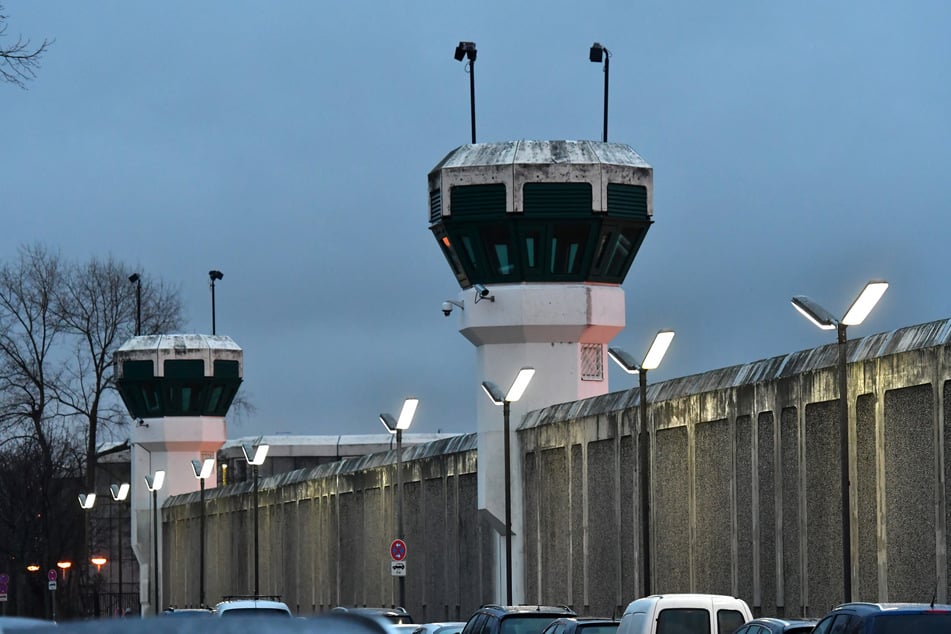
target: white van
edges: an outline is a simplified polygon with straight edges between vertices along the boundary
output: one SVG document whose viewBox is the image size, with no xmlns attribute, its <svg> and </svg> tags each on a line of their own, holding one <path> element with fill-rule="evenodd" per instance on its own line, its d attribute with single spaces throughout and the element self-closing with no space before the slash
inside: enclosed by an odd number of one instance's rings
<svg viewBox="0 0 951 634">
<path fill-rule="evenodd" d="M 744 600 L 730 596 L 707 594 L 686 594 L 674 594 L 654 595 L 634 600 L 625 609 L 617 634 L 731 634 L 744 624 L 752 619 L 751 610 Z"/>
</svg>

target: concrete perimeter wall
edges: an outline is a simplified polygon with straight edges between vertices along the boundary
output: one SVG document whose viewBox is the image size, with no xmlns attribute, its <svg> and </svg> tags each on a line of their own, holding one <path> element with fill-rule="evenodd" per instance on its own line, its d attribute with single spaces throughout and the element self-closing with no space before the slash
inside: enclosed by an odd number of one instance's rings
<svg viewBox="0 0 951 634">
<path fill-rule="evenodd" d="M 719 592 L 741 596 L 761 615 L 820 615 L 842 599 L 837 391 L 835 381 L 836 345 L 832 345 L 653 385 L 648 389 L 649 421 L 654 431 L 652 485 L 653 591 Z M 939 321 L 849 342 L 848 369 L 852 503 L 853 593 L 860 600 L 921 601 L 948 599 L 948 508 L 945 486 L 951 465 L 951 431 L 948 427 L 950 321 Z M 583 614 L 611 615 L 637 596 L 640 580 L 637 441 L 639 393 L 637 388 L 531 412 L 518 430 L 524 481 L 525 531 L 526 602 L 566 604 Z M 264 479 L 260 489 L 260 593 L 278 594 L 301 614 L 317 613 L 337 605 L 395 605 L 397 585 L 390 574 L 388 546 L 395 533 L 395 451 Z M 418 621 L 465 619 L 473 609 L 495 597 L 497 534 L 476 514 L 476 437 L 472 435 L 403 450 L 407 558 L 406 606 Z M 253 581 L 250 482 L 208 491 L 206 596 L 211 603 L 228 594 L 250 594 Z M 170 498 L 163 510 L 166 550 L 163 586 L 168 603 L 183 606 L 198 603 L 199 493 Z"/>
</svg>

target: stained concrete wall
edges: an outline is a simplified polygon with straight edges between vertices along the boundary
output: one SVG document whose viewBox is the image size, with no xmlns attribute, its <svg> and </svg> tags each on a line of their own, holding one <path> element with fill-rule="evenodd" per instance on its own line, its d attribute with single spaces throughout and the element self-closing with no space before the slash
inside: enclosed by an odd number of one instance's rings
<svg viewBox="0 0 951 634">
<path fill-rule="evenodd" d="M 651 483 L 652 589 L 662 592 L 693 591 L 735 594 L 765 615 L 818 615 L 842 600 L 836 347 L 832 345 L 649 386 L 648 424 L 653 431 Z M 948 425 L 951 321 L 941 321 L 855 340 L 848 344 L 853 589 L 857 600 L 947 600 L 950 569 L 947 555 L 949 514 L 945 486 L 951 467 L 951 430 Z M 640 391 L 635 389 L 533 411 L 520 423 L 518 459 L 522 460 L 524 525 L 526 602 L 568 604 L 580 613 L 611 615 L 640 593 L 638 428 Z M 279 594 L 302 615 L 339 605 L 395 605 L 397 588 L 389 570 L 388 545 L 394 534 L 394 451 L 261 481 L 261 594 Z M 497 562 L 498 535 L 476 514 L 475 439 L 472 435 L 404 451 L 407 558 L 406 605 L 418 620 L 465 618 L 477 605 L 489 601 L 499 577 Z M 209 491 L 207 596 L 211 602 L 227 594 L 248 594 L 252 584 L 249 483 Z M 166 542 L 164 589 L 172 604 L 185 605 L 197 602 L 198 493 L 171 498 L 162 511 Z"/>
</svg>

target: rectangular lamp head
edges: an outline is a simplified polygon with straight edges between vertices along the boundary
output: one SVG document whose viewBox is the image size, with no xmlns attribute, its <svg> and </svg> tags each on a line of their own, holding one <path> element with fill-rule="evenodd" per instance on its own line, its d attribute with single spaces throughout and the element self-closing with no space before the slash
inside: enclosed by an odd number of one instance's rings
<svg viewBox="0 0 951 634">
<path fill-rule="evenodd" d="M 123 501 L 127 499 L 130 489 L 130 483 L 122 483 L 120 484 L 112 484 L 110 487 L 110 491 L 112 496 L 115 501 Z"/>
<path fill-rule="evenodd" d="M 250 465 L 257 466 L 264 464 L 269 450 L 269 445 L 265 444 L 260 444 L 255 447 L 249 444 L 242 444 L 242 449 L 246 460 Z"/>
<path fill-rule="evenodd" d="M 163 470 L 159 470 L 154 473 L 154 476 L 146 475 L 145 478 L 148 490 L 151 492 L 155 492 L 161 490 L 164 484 L 166 472 Z"/>
<path fill-rule="evenodd" d="M 214 470 L 215 460 L 214 458 L 207 458 L 203 460 L 192 460 L 191 463 L 195 477 L 200 480 L 204 480 L 210 477 Z"/>
<path fill-rule="evenodd" d="M 400 430 L 405 430 L 409 429 L 419 402 L 418 398 L 411 397 L 405 399 L 399 417 L 397 421 L 396 428 Z"/>
<path fill-rule="evenodd" d="M 844 325 L 848 326 L 861 324 L 872 310 L 888 288 L 888 283 L 880 280 L 874 280 L 868 282 L 862 291 L 852 304 L 846 313 L 842 321 Z"/>
<path fill-rule="evenodd" d="M 836 328 L 837 324 L 837 320 L 824 308 L 806 296 L 801 295 L 799 296 L 794 296 L 791 301 L 794 308 L 819 328 L 825 330 L 831 330 Z"/>
<path fill-rule="evenodd" d="M 504 399 L 510 402 L 515 402 L 520 399 L 531 381 L 535 373 L 535 368 L 521 368 Z"/>
<path fill-rule="evenodd" d="M 675 335 L 674 331 L 670 330 L 661 330 L 656 335 L 641 366 L 644 371 L 656 369 L 660 364 Z"/>
<path fill-rule="evenodd" d="M 481 385 L 483 389 L 490 399 L 497 405 L 502 405 L 505 399 L 505 396 L 497 385 L 490 381 L 483 381 Z"/>
</svg>

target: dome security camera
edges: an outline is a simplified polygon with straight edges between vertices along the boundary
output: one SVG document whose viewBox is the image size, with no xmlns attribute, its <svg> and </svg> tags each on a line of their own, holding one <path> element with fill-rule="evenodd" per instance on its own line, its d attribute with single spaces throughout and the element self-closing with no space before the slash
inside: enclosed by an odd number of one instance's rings
<svg viewBox="0 0 951 634">
<path fill-rule="evenodd" d="M 447 318 L 451 313 L 453 309 L 453 304 L 448 301 L 444 301 L 442 304 L 442 312 Z"/>
</svg>

